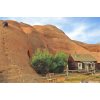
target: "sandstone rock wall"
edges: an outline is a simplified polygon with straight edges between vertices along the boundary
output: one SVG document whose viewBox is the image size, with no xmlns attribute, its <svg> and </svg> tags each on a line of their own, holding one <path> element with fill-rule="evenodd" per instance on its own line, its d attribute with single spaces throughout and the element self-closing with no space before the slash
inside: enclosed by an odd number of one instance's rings
<svg viewBox="0 0 100 100">
<path fill-rule="evenodd" d="M 40 26 L 42 25 L 31 26 L 27 24 L 23 23 L 19 23 L 15 21 L 8 20 L 8 27 L 3 28 L 2 23 L 4 21 L 0 21 L 0 82 L 42 82 L 41 78 L 34 70 L 30 65 L 30 58 L 38 48 L 43 49 L 48 49 L 50 52 L 55 53 L 59 51 L 63 51 L 66 53 L 70 54 L 74 53 L 83 54 L 93 54 L 97 60 L 100 58 L 98 54 L 98 57 L 97 55 L 99 51 L 95 51 L 100 49 L 98 45 L 88 45 L 83 43 L 79 43 L 71 40 L 63 31 L 52 25 L 48 25 Z"/>
<path fill-rule="evenodd" d="M 29 61 L 28 50 L 30 51 L 29 43 L 28 42 L 27 35 L 22 31 L 21 30 L 21 29 L 16 26 L 16 29 L 14 25 L 9 22 L 9 26 L 4 28 L 2 26 L 2 21 L 0 21 L 0 81 L 3 82 L 38 82 L 36 81 L 36 77 L 38 77 L 38 75 L 36 73 L 31 67 L 29 63 L 30 63 Z"/>
</svg>

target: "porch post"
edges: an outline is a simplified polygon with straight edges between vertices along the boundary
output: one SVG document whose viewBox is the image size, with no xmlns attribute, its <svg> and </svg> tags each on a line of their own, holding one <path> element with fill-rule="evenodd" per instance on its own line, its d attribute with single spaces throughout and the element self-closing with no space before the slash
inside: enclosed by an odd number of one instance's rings
<svg viewBox="0 0 100 100">
<path fill-rule="evenodd" d="M 95 74 L 95 63 L 93 63 L 93 74 Z"/>
</svg>

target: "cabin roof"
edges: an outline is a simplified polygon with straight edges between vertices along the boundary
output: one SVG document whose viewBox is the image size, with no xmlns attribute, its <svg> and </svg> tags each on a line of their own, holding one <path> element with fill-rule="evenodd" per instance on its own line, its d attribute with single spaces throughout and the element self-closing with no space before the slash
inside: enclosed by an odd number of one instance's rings
<svg viewBox="0 0 100 100">
<path fill-rule="evenodd" d="M 92 56 L 88 54 L 71 54 L 71 56 L 74 60 L 75 61 L 96 61 L 96 59 Z"/>
</svg>

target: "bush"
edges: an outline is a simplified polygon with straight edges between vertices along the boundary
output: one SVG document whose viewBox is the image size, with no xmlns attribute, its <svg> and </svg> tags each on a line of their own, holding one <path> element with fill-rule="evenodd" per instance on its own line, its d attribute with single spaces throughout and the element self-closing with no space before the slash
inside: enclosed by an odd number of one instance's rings
<svg viewBox="0 0 100 100">
<path fill-rule="evenodd" d="M 58 73 L 62 73 L 67 65 L 67 61 L 68 55 L 66 55 L 66 54 L 62 52 L 60 52 L 56 53 L 56 54 L 53 58 L 53 62 L 51 67 L 50 68 L 50 72 Z"/>
<path fill-rule="evenodd" d="M 52 55 L 50 54 L 49 53 L 47 50 L 42 51 L 38 49 L 35 53 L 32 58 L 32 66 L 37 72 L 38 73 L 44 75 L 48 73 L 49 71 L 49 67 L 51 66 L 52 62 Z"/>
<path fill-rule="evenodd" d="M 32 58 L 32 66 L 37 72 L 38 73 L 42 75 L 44 75 L 50 72 L 53 73 L 62 73 L 63 72 L 65 67 L 67 64 L 67 59 L 68 57 L 65 53 L 61 52 L 56 53 L 54 56 L 51 54 L 46 50 L 42 51 L 38 49 L 35 53 Z"/>
</svg>

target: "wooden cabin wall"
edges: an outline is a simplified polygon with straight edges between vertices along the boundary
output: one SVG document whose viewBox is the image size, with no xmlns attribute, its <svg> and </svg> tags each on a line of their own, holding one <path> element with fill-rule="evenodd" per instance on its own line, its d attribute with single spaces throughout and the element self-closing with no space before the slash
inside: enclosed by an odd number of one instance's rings
<svg viewBox="0 0 100 100">
<path fill-rule="evenodd" d="M 74 59 L 70 56 L 69 55 L 68 64 L 69 70 L 78 70 L 78 63 L 82 63 L 83 70 L 85 68 L 84 64 L 82 62 L 78 61 L 74 61 Z M 100 63 L 96 64 L 98 63 L 95 61 L 94 61 L 96 69 L 99 70 L 100 70 Z"/>
<path fill-rule="evenodd" d="M 78 70 L 78 63 L 82 63 L 79 61 L 77 61 L 75 62 L 76 70 Z"/>
<path fill-rule="evenodd" d="M 74 61 L 72 57 L 69 57 L 68 62 L 69 71 L 70 70 L 76 70 L 77 68 L 77 62 Z"/>
<path fill-rule="evenodd" d="M 96 63 L 96 70 L 100 70 L 100 63 Z"/>
</svg>

